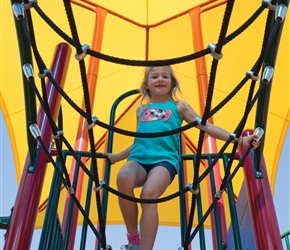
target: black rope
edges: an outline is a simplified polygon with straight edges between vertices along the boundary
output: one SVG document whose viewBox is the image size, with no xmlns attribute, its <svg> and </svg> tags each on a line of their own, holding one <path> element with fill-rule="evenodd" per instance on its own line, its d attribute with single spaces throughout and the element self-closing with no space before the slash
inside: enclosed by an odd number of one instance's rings
<svg viewBox="0 0 290 250">
<path fill-rule="evenodd" d="M 55 124 L 51 115 L 50 109 L 49 107 L 47 95 L 45 82 L 43 78 L 41 80 L 42 93 L 43 95 L 44 104 L 43 108 L 45 113 L 47 117 L 51 128 L 54 135 L 55 137 L 57 134 L 57 129 L 56 124 Z M 62 167 L 65 178 L 68 186 L 71 187 L 71 184 L 69 176 L 65 163 L 65 161 L 62 155 L 62 151 L 59 143 L 56 143 L 56 146 L 59 157 L 60 163 Z"/>
<path fill-rule="evenodd" d="M 87 54 L 107 61 L 111 61 L 120 64 L 136 66 L 162 66 L 175 64 L 195 59 L 210 53 L 210 49 L 207 48 L 194 54 L 166 60 L 143 61 L 141 60 L 129 60 L 113 57 L 88 49 Z M 215 52 L 220 53 L 223 46 L 232 40 L 247 28 L 262 12 L 268 5 L 263 2 L 259 8 L 240 28 L 227 37 L 225 37 L 234 1 L 228 1 L 222 27 Z M 59 35 L 76 48 L 78 55 L 83 52 L 79 39 L 70 2 L 64 0 L 65 7 L 73 39 L 72 39 L 59 29 L 43 12 L 36 3 L 32 4 L 35 9 L 38 13 Z M 214 59 L 212 64 L 209 88 L 202 124 L 205 125 L 207 119 L 215 113 L 231 99 L 249 79 L 248 74 L 240 83 L 220 104 L 210 111 L 218 60 Z M 87 119 L 89 124 L 92 123 L 91 114 L 91 109 L 84 60 L 79 61 L 84 94 L 86 112 L 81 109 L 70 99 L 56 82 L 50 73 L 47 73 L 48 78 L 61 94 L 77 112 Z M 197 122 L 193 122 L 175 130 L 152 133 L 139 133 L 123 130 L 103 123 L 97 120 L 95 124 L 121 134 L 137 137 L 159 137 L 179 133 L 197 125 Z M 37 48 L 35 40 L 31 15 L 30 10 L 27 10 L 27 23 L 29 27 L 29 32 L 26 23 L 24 19 L 20 18 L 21 23 L 31 44 L 40 73 L 44 72 L 46 68 Z M 97 188 L 100 187 L 97 170 L 96 155 L 94 149 L 95 145 L 92 130 L 89 130 L 89 134 L 92 159 L 92 163 L 94 166 L 94 175 L 91 174 L 76 154 L 63 135 L 60 135 L 60 139 L 64 141 L 75 158 L 85 170 L 86 174 L 95 181 Z M 263 81 L 254 98 L 252 99 L 255 83 L 252 81 L 244 114 L 240 122 L 235 131 L 238 136 L 241 133 L 251 109 L 267 83 Z M 166 197 L 157 199 L 139 199 L 125 195 L 104 184 L 102 186 L 107 190 L 123 198 L 142 203 L 157 203 L 167 201 L 187 192 L 190 189 L 187 187 L 180 191 Z M 73 194 L 71 196 L 87 220 L 93 231 L 101 242 L 103 247 L 106 247 L 105 229 L 100 211 L 101 203 L 100 196 L 96 193 L 97 204 L 100 222 L 102 238 Z M 37 96 L 48 117 L 54 135 L 57 135 L 57 127 L 52 118 L 49 110 L 45 88 L 44 79 L 41 79 L 43 94 L 43 100 L 41 97 L 34 83 L 32 84 L 35 90 Z M 251 149 L 250 147 L 231 175 L 230 170 L 234 157 L 234 153 L 237 147 L 237 143 L 235 143 L 231 154 L 229 167 L 227 169 L 221 186 L 221 190 L 227 187 L 230 181 L 234 176 Z M 279 17 L 275 24 L 266 47 L 262 46 L 261 55 L 253 68 L 257 75 L 262 63 L 264 52 L 269 49 L 280 27 Z M 59 174 L 65 186 L 70 187 L 70 184 L 64 161 L 61 155 L 61 150 L 57 145 L 57 150 L 60 157 L 60 162 L 64 169 L 65 179 L 59 169 L 55 164 L 45 145 L 42 145 L 43 148 Z M 203 141 L 204 132 L 200 131 L 197 156 L 197 167 L 194 174 L 193 187 L 196 188 L 205 175 L 198 177 L 198 172 L 201 159 L 200 158 Z M 195 195 L 192 196 L 192 208 L 185 243 L 189 244 L 199 229 L 197 226 L 192 235 L 189 235 L 192 225 L 195 203 Z M 232 140 L 231 136 L 226 142 L 222 149 L 212 162 L 211 166 L 206 170 L 206 176 L 213 167 L 222 153 Z M 218 199 L 215 199 L 203 218 L 201 225 L 205 220 L 214 206 Z M 264 38 L 263 46 L 267 40 L 267 35 L 270 31 L 267 24 Z M 268 25 L 270 18 L 271 10 L 267 20 Z M 38 140 L 43 144 L 42 139 Z"/>
<path fill-rule="evenodd" d="M 107 185 L 105 184 L 106 183 L 102 184 L 102 187 L 108 191 L 120 197 L 130 201 L 141 203 L 149 204 L 156 203 L 160 203 L 165 202 L 180 196 L 188 191 L 189 191 L 189 187 L 186 187 L 172 194 L 165 197 L 160 198 L 156 199 L 143 199 L 130 196 L 120 192 Z"/>
<path fill-rule="evenodd" d="M 33 2 L 32 5 L 41 18 L 53 29 L 56 33 L 68 43 L 73 46 L 75 47 L 76 46 L 74 40 L 70 37 L 64 32 L 56 25 L 55 24 L 42 10 L 39 6 L 37 2 Z"/>
<path fill-rule="evenodd" d="M 170 59 L 158 60 L 134 60 L 126 59 L 115 57 L 108 55 L 89 49 L 87 50 L 87 54 L 100 59 L 103 60 L 119 64 L 134 66 L 158 66 L 171 65 L 189 61 L 197 59 L 210 53 L 211 51 L 208 47 L 198 52 L 184 56 L 179 57 Z M 35 1 L 32 5 L 43 20 L 61 37 L 70 44 L 76 48 L 76 42 L 66 34 L 47 16 L 45 14 Z M 231 34 L 225 38 L 225 44 L 226 44 L 239 35 L 251 25 L 255 20 L 263 11 L 267 7 L 266 3 L 262 2 L 262 4 L 256 11 L 244 24 Z"/>
<path fill-rule="evenodd" d="M 42 137 L 38 137 L 37 139 L 40 143 L 50 162 L 51 162 L 60 178 L 61 178 L 62 183 L 64 184 L 67 189 L 69 189 L 68 185 L 61 172 L 51 155 L 49 151 L 47 149 L 44 143 L 41 138 Z M 74 193 L 70 193 L 69 191 L 70 196 L 73 200 L 75 204 L 76 204 L 79 210 L 82 214 L 92 230 L 98 239 L 101 240 L 101 237 L 97 231 L 95 227 L 89 218 L 85 211 L 82 207 L 78 200 L 75 196 Z"/>
<path fill-rule="evenodd" d="M 235 31 L 233 32 L 225 38 L 225 45 L 235 38 L 248 28 L 262 13 L 267 7 L 269 5 L 263 1 L 262 0 L 262 4 L 250 18 L 244 23 Z"/>
<path fill-rule="evenodd" d="M 214 56 L 212 63 L 211 69 L 208 89 L 205 107 L 201 123 L 202 125 L 206 125 L 206 124 L 210 110 L 214 90 L 216 73 L 218 64 L 218 59 Z M 233 7 L 234 1 L 232 0 L 228 0 L 225 11 L 219 38 L 214 53 L 220 54 L 223 46 L 226 35 L 227 29 L 228 29 L 229 21 Z M 197 165 L 194 171 L 193 189 L 197 188 L 197 183 L 195 182 L 198 178 L 200 166 L 200 162 L 201 158 L 200 159 L 203 143 L 204 135 L 204 131 L 200 130 L 197 153 Z M 189 243 L 189 237 L 190 231 L 192 227 L 196 202 L 195 201 L 196 197 L 197 196 L 193 195 L 188 224 L 187 231 L 184 243 L 187 246 Z"/>
<path fill-rule="evenodd" d="M 191 242 L 207 218 L 216 204 L 219 199 L 220 198 L 216 197 L 215 198 L 211 204 L 201 220 L 196 227 L 192 233 L 189 239 L 189 242 Z M 252 145 L 250 145 L 245 153 L 241 159 L 238 164 L 238 168 L 239 167 L 241 166 L 248 155 L 252 148 Z"/>
<path fill-rule="evenodd" d="M 63 134 L 59 134 L 59 138 L 58 140 L 62 141 L 67 146 L 68 150 L 80 166 L 85 173 L 93 180 L 94 179 L 93 174 L 89 171 L 85 165 L 76 154 L 75 151 L 69 143 Z M 43 100 L 34 82 L 34 78 L 31 78 L 30 81 L 33 89 L 40 103 L 40 105 L 44 108 L 45 114 L 46 112 L 45 105 Z M 54 121 L 52 120 L 50 124 L 51 127 L 55 127 L 54 137 L 58 135 L 56 131 L 60 131 L 59 130 Z M 63 155 L 59 152 L 58 150 L 58 155 Z"/>
<path fill-rule="evenodd" d="M 127 136 L 136 137 L 146 138 L 159 137 L 167 136 L 179 133 L 186 130 L 197 126 L 198 124 L 198 122 L 196 121 L 189 123 L 183 126 L 182 127 L 167 131 L 157 132 L 152 133 L 138 132 L 129 131 L 109 125 L 98 120 L 97 121 L 96 119 L 95 124 L 99 126 L 117 133 L 122 134 Z"/>
<path fill-rule="evenodd" d="M 84 102 L 86 110 L 87 116 L 86 118 L 88 123 L 91 124 L 92 122 L 91 113 L 90 98 L 87 79 L 86 73 L 86 69 L 84 60 L 79 60 L 79 64 L 83 90 Z M 71 31 L 73 39 L 76 44 L 77 53 L 82 55 L 83 51 L 80 43 L 76 26 L 72 9 L 70 0 L 63 0 L 67 16 Z M 101 202 L 100 193 L 96 191 L 95 195 L 99 220 L 100 229 L 102 236 L 101 246 L 105 249 L 107 244 L 106 245 L 105 223 L 103 218 L 101 209 L 102 205 Z M 99 182 L 97 167 L 97 162 L 96 158 L 95 145 L 93 131 L 89 130 L 88 132 L 90 145 L 91 155 L 91 160 L 93 165 L 94 179 L 95 184 L 98 188 Z"/>
</svg>

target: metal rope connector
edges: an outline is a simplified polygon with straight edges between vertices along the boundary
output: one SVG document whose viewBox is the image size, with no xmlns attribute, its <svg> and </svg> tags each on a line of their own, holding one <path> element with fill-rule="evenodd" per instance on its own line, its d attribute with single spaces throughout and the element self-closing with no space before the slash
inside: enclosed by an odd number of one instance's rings
<svg viewBox="0 0 290 250">
<path fill-rule="evenodd" d="M 41 137 L 41 133 L 39 128 L 37 124 L 31 124 L 29 127 L 31 133 L 36 140 L 40 137 Z"/>
<path fill-rule="evenodd" d="M 27 63 L 22 66 L 23 72 L 26 77 L 29 81 L 33 78 L 34 78 L 33 69 L 31 64 Z"/>
<path fill-rule="evenodd" d="M 50 74 L 51 72 L 51 70 L 49 69 L 44 69 L 44 72 L 42 73 L 38 73 L 38 77 L 41 78 L 45 78 L 49 72 Z"/>
<path fill-rule="evenodd" d="M 56 133 L 56 135 L 52 134 L 51 137 L 52 139 L 57 140 L 55 139 L 60 139 L 60 135 L 63 135 L 64 134 L 62 130 L 58 130 Z"/>
<path fill-rule="evenodd" d="M 102 188 L 102 187 L 105 183 L 105 181 L 100 181 L 99 184 L 98 188 L 97 186 L 92 187 L 94 188 L 92 189 L 96 192 L 100 191 Z"/>
<path fill-rule="evenodd" d="M 24 13 L 22 4 L 18 3 L 14 3 L 12 6 L 12 10 L 15 17 L 19 20 L 20 20 L 20 16 L 22 18 L 24 18 Z"/>
<path fill-rule="evenodd" d="M 276 11 L 277 7 L 277 6 L 272 4 L 271 1 L 272 0 L 263 0 L 262 2 L 266 3 L 268 5 L 267 8 L 272 11 Z"/>
<path fill-rule="evenodd" d="M 86 57 L 87 53 L 87 50 L 91 48 L 90 47 L 88 44 L 86 44 L 82 46 L 83 53 L 79 54 L 77 54 L 76 52 L 75 57 L 78 61 L 82 60 Z"/>
<path fill-rule="evenodd" d="M 190 191 L 191 191 L 192 194 L 197 195 L 199 193 L 199 189 L 193 189 L 192 186 L 194 186 L 190 183 L 186 186 L 188 186 Z"/>
<path fill-rule="evenodd" d="M 268 66 L 264 69 L 263 76 L 263 80 L 267 80 L 267 82 L 270 82 L 271 78 L 272 79 L 274 72 L 274 68 L 272 66 Z"/>
<path fill-rule="evenodd" d="M 235 133 L 230 134 L 230 136 L 234 138 L 232 139 L 236 142 L 240 142 L 240 138 L 237 138 Z"/>
<path fill-rule="evenodd" d="M 246 75 L 250 76 L 250 77 L 252 81 L 258 81 L 260 77 L 259 76 L 255 76 L 253 71 L 247 71 Z"/>
<path fill-rule="evenodd" d="M 254 132 L 253 134 L 259 137 L 253 139 L 256 141 L 260 141 L 264 133 L 264 129 L 260 127 L 257 127 Z"/>
<path fill-rule="evenodd" d="M 87 129 L 89 130 L 93 128 L 96 124 L 94 123 L 99 119 L 95 116 L 93 116 L 92 119 L 92 123 L 90 124 L 87 123 L 86 126 Z"/>
<path fill-rule="evenodd" d="M 208 45 L 208 49 L 209 47 L 211 51 L 211 55 L 217 60 L 220 60 L 223 56 L 223 54 L 221 53 L 219 54 L 215 52 L 216 46 L 215 44 L 211 43 L 209 44 Z"/>
<path fill-rule="evenodd" d="M 36 0 L 29 0 L 29 2 L 27 3 L 22 3 L 23 6 L 25 10 L 28 9 L 32 8 L 33 3 L 39 4 L 38 3 L 38 1 Z"/>
<path fill-rule="evenodd" d="M 68 190 L 69 195 L 71 195 L 75 194 L 73 187 L 67 187 L 67 192 Z"/>
<path fill-rule="evenodd" d="M 222 191 L 219 189 L 215 195 L 216 198 L 219 199 L 221 198 L 222 194 L 224 191 Z"/>
<path fill-rule="evenodd" d="M 198 116 L 199 117 L 196 117 L 194 121 L 197 121 L 198 125 L 196 127 L 204 131 L 206 131 L 208 129 L 207 125 L 203 125 L 201 124 L 202 120 L 202 118 Z"/>
<path fill-rule="evenodd" d="M 286 5 L 281 4 L 280 6 L 279 4 L 276 12 L 275 15 L 275 19 L 276 21 L 279 17 L 281 19 L 280 23 L 283 22 L 286 16 L 287 10 L 288 9 Z"/>
</svg>

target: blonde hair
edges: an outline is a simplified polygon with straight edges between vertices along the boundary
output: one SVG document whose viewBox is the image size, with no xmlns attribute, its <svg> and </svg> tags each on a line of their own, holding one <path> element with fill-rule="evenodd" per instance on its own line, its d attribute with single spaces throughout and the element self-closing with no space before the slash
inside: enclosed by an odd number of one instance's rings
<svg viewBox="0 0 290 250">
<path fill-rule="evenodd" d="M 171 66 L 162 66 L 169 69 L 169 71 L 171 79 L 172 86 L 169 93 L 169 100 L 176 102 L 180 101 L 179 100 L 178 94 L 180 94 L 181 97 L 182 95 L 182 91 L 181 93 L 180 85 L 173 71 Z M 150 103 L 150 101 L 152 97 L 148 88 L 148 81 L 150 73 L 150 71 L 154 68 L 156 68 L 156 66 L 154 67 L 147 67 L 145 70 L 143 81 L 142 80 L 141 85 L 139 91 L 142 95 L 141 104 L 142 105 L 143 100 L 147 99 Z"/>
</svg>

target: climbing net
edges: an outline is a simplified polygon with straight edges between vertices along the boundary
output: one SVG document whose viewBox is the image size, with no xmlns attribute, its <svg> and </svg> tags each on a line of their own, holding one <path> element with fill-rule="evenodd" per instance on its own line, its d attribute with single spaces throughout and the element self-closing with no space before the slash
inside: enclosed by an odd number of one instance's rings
<svg viewBox="0 0 290 250">
<path fill-rule="evenodd" d="M 23 65 L 23 70 L 33 89 L 48 119 L 53 135 L 60 164 L 56 163 L 48 147 L 44 142 L 37 124 L 31 124 L 30 129 L 32 134 L 39 143 L 54 167 L 68 193 L 98 239 L 102 249 L 112 249 L 107 243 L 105 229 L 105 221 L 102 214 L 102 205 L 100 190 L 104 189 L 113 194 L 131 201 L 141 203 L 161 203 L 180 196 L 188 192 L 192 192 L 192 203 L 185 237 L 182 248 L 187 249 L 193 239 L 233 178 L 253 147 L 249 146 L 237 166 L 233 166 L 235 155 L 238 145 L 237 141 L 243 130 L 249 114 L 251 110 L 267 84 L 271 81 L 274 69 L 270 65 L 265 68 L 259 89 L 255 92 L 256 83 L 259 79 L 258 74 L 262 67 L 265 56 L 269 50 L 284 20 L 286 11 L 284 5 L 276 6 L 276 1 L 262 1 L 261 5 L 248 20 L 230 35 L 226 36 L 234 2 L 233 0 L 229 0 L 226 5 L 223 21 L 218 40 L 216 44 L 212 43 L 202 50 L 192 54 L 167 60 L 132 60 L 114 57 L 92 50 L 89 45 L 81 45 L 70 1 L 63 0 L 72 36 L 66 34 L 47 17 L 35 0 L 30 1 L 26 0 L 21 3 L 13 3 L 13 11 L 24 30 L 34 55 L 38 70 L 41 83 L 41 94 L 36 85 L 32 66 L 28 64 Z M 97 117 L 92 115 L 92 110 L 90 104 L 89 92 L 86 74 L 85 57 L 90 56 L 114 63 L 133 66 L 157 66 L 172 65 L 196 59 L 209 54 L 213 55 L 206 103 L 202 118 L 197 119 L 193 122 L 174 130 L 155 133 L 139 133 L 112 126 L 101 121 Z M 168 196 L 157 199 L 142 199 L 131 197 L 119 192 L 100 179 L 98 174 L 97 155 L 95 151 L 94 126 L 99 126 L 113 132 L 133 137 L 142 137 L 146 138 L 166 136 L 182 132 L 196 126 L 205 126 L 206 122 L 227 103 L 231 100 L 234 96 L 250 79 L 251 83 L 243 115 L 233 132 L 216 155 L 202 175 L 199 175 L 203 142 L 205 132 L 200 130 L 196 156 L 196 164 L 192 182 L 182 189 Z M 261 51 L 259 56 L 246 75 L 229 95 L 215 107 L 211 109 L 215 79 L 219 61 L 222 57 L 222 50 L 224 46 L 244 31 L 266 9 L 270 10 L 268 14 Z M 34 34 L 33 22 L 31 12 L 32 7 L 56 33 L 76 50 L 75 58 L 78 60 L 81 77 L 85 110 L 78 106 L 59 85 L 46 65 L 39 52 Z M 50 111 L 45 79 L 49 80 L 61 95 L 78 114 L 86 119 L 90 146 L 90 152 L 93 172 L 88 169 L 65 137 L 63 132 L 55 122 Z M 60 142 L 64 143 L 77 163 L 94 183 L 97 210 L 100 227 L 98 231 L 75 195 L 62 152 L 62 148 Z M 199 185 L 210 172 L 233 140 L 236 141 L 231 151 L 229 163 L 220 186 L 211 204 L 196 228 L 192 231 L 193 220 Z M 269 24 L 276 12 L 274 27 Z"/>
</svg>

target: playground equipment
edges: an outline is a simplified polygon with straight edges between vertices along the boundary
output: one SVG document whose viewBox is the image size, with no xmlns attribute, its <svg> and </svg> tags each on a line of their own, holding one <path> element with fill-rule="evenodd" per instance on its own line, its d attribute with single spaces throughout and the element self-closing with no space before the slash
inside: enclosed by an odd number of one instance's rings
<svg viewBox="0 0 290 250">
<path fill-rule="evenodd" d="M 138 97 L 129 99 L 124 106 L 123 110 L 116 115 L 114 106 L 118 104 L 120 93 L 125 93 L 126 98 L 137 92 L 126 92 L 133 87 L 123 83 L 119 91 L 115 91 L 115 86 L 101 86 L 102 78 L 110 78 L 111 72 L 117 72 L 110 82 L 128 82 L 128 76 L 135 81 L 140 74 L 140 66 L 173 64 L 181 78 L 188 84 L 184 92 L 190 93 L 194 81 L 198 87 L 198 94 L 192 94 L 199 102 L 195 106 L 199 106 L 203 116 L 202 123 L 209 119 L 228 101 L 220 91 L 216 105 L 211 104 L 214 90 L 237 78 L 227 74 L 221 78 L 217 73 L 222 60 L 226 59 L 227 45 L 264 11 L 268 11 L 264 36 L 258 45 L 250 43 L 252 47 L 262 47 L 261 54 L 247 58 L 250 69 L 240 84 L 233 84 L 241 87 L 249 80 L 251 84 L 243 106 L 232 109 L 241 115 L 222 117 L 231 129 L 239 136 L 247 123 L 255 118 L 250 118 L 251 110 L 258 99 L 255 127 L 266 128 L 268 108 L 273 74 L 287 7 L 288 1 L 273 2 L 263 1 L 251 18 L 235 32 L 226 35 L 234 3 L 230 1 L 210 1 L 206 3 L 194 4 L 170 18 L 154 19 L 146 25 L 141 25 L 100 5 L 87 1 L 73 2 L 64 1 L 72 35 L 72 39 L 50 22 L 36 2 L 24 2 L 23 6 L 16 0 L 12 5 L 14 10 L 24 78 L 26 109 L 26 121 L 28 133 L 28 156 L 24 165 L 20 184 L 5 243 L 5 249 L 21 246 L 29 248 L 35 224 L 42 227 L 40 249 L 73 249 L 79 216 L 83 224 L 83 234 L 80 249 L 85 249 L 87 225 L 95 233 L 98 248 L 111 249 L 106 240 L 106 230 L 107 217 L 113 213 L 108 206 L 108 193 L 118 194 L 110 180 L 114 179 L 118 167 L 112 170 L 100 152 L 116 150 L 120 146 L 117 133 L 138 137 L 133 131 L 132 112 L 138 105 Z M 203 235 L 203 226 L 212 228 L 214 249 L 221 249 L 233 243 L 237 249 L 243 249 L 244 244 L 252 243 L 259 249 L 266 249 L 271 243 L 274 249 L 281 249 L 280 234 L 271 197 L 271 190 L 263 155 L 266 144 L 263 138 L 261 148 L 249 155 L 245 162 L 239 161 L 250 152 L 240 148 L 237 156 L 235 146 L 230 155 L 224 152 L 232 137 L 223 147 L 211 138 L 198 137 L 201 144 L 197 147 L 192 143 L 199 140 L 186 130 L 196 124 L 185 125 L 180 132 L 184 135 L 180 148 L 183 156 L 185 173 L 180 172 L 178 184 L 173 184 L 165 199 L 169 200 L 169 194 L 181 197 L 176 211 L 180 210 L 180 216 L 175 219 L 174 223 L 180 223 L 181 231 L 181 246 L 185 249 L 190 248 L 190 243 L 199 231 L 201 249 L 205 249 L 205 239 Z M 118 17 L 145 31 L 139 39 L 136 27 L 135 39 L 145 40 L 143 52 L 130 57 L 141 56 L 145 61 L 123 59 L 109 56 L 98 51 L 106 50 L 107 38 L 104 29 L 107 24 Z M 55 53 L 54 61 L 50 71 L 46 66 L 34 37 L 33 20 L 31 13 L 32 8 L 49 23 L 66 42 L 59 45 Z M 242 163 L 244 165 L 246 185 L 251 216 L 258 219 L 252 221 L 254 241 L 242 242 L 241 235 L 243 228 L 239 227 L 240 218 L 235 214 L 235 193 L 230 189 L 241 190 L 241 183 L 231 183 Z M 79 7 L 83 7 L 96 14 L 96 28 L 89 32 L 94 35 L 91 46 L 81 44 L 73 17 L 73 12 L 71 8 L 74 4 Z M 201 29 L 201 15 L 211 9 L 213 13 L 220 13 L 221 7 L 225 12 L 219 39 L 214 23 L 203 33 Z M 167 53 L 175 46 L 175 40 L 191 41 L 195 52 L 185 56 L 174 57 L 174 52 L 170 54 L 173 59 L 163 60 L 152 60 L 156 58 L 168 58 Z M 77 60 L 80 66 L 82 85 L 74 85 L 75 80 L 66 76 L 68 68 L 71 47 L 75 47 Z M 179 18 L 190 18 L 192 27 L 191 39 L 184 39 L 180 31 L 173 39 L 171 32 L 181 22 Z M 40 73 L 42 94 L 38 92 L 34 79 L 30 46 Z M 79 118 L 78 127 L 73 117 L 61 119 L 73 111 L 60 112 L 67 101 Z M 117 67 L 101 73 L 100 67 L 106 68 L 110 62 L 114 64 L 139 66 L 137 70 L 131 73 L 131 67 Z M 51 171 L 48 167 L 48 161 L 55 169 L 50 191 L 42 189 L 46 178 L 53 176 Z M 112 111 L 97 118 L 93 115 L 105 106 L 113 106 Z M 205 48 L 203 41 L 208 39 L 211 28 L 216 45 L 211 43 Z M 226 190 L 230 206 L 227 213 L 221 193 Z M 73 130 L 77 132 L 75 145 L 71 147 L 69 139 Z M 73 88 L 83 89 L 83 103 L 80 109 L 80 91 L 74 95 Z M 172 38 L 172 47 L 163 42 L 161 51 L 159 41 L 169 41 L 162 36 Z M 207 172 L 211 183 L 208 187 L 201 182 Z M 255 85 L 259 71 L 262 71 L 260 86 Z M 224 74 L 231 63 L 230 59 L 221 69 Z M 225 170 L 219 170 L 218 159 L 222 159 Z M 91 56 L 87 73 L 85 65 L 87 55 Z M 70 82 L 69 88 L 62 92 L 64 81 Z M 37 116 L 35 95 L 41 107 Z M 228 233 L 229 223 L 226 217 L 230 217 L 232 236 Z M 106 98 L 99 99 L 97 93 L 106 93 Z M 125 46 L 131 47 L 126 33 Z M 66 159 L 72 156 L 70 170 Z M 206 72 L 210 68 L 206 65 L 212 65 L 209 79 Z M 201 197 L 200 192 L 209 194 L 209 198 Z M 207 167 L 205 173 L 199 168 L 203 164 Z M 184 55 L 182 46 L 176 55 Z M 264 202 L 265 206 L 259 209 L 259 202 Z M 93 182 L 95 202 L 92 202 Z M 192 199 L 192 207 L 187 203 L 187 199 Z M 177 20 L 169 28 L 170 20 Z M 202 145 L 206 154 L 200 154 Z M 110 119 L 109 125 L 101 121 Z M 212 219 L 204 221 L 210 213 Z M 124 80 L 118 79 L 120 71 Z M 118 99 L 110 105 L 109 100 Z M 150 52 L 156 43 L 155 52 Z M 37 214 L 42 214 L 42 218 L 36 218 Z M 239 60 L 234 60 L 237 65 L 241 64 Z M 198 220 L 194 213 L 197 208 Z M 225 172 L 222 178 L 220 171 Z M 28 229 L 23 236 L 24 228 Z M 231 171 L 236 164 L 236 170 Z M 105 61 L 102 65 L 100 59 Z"/>
</svg>

